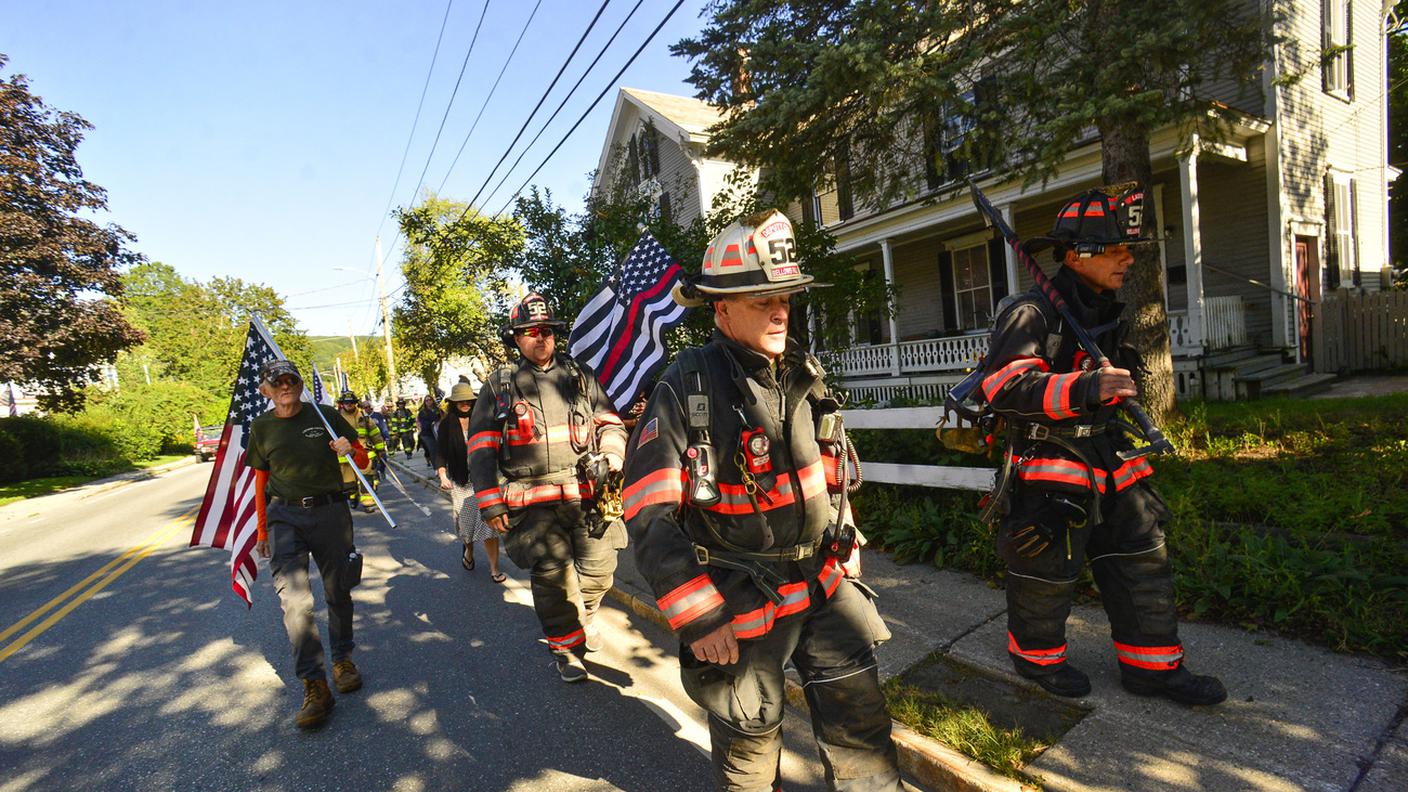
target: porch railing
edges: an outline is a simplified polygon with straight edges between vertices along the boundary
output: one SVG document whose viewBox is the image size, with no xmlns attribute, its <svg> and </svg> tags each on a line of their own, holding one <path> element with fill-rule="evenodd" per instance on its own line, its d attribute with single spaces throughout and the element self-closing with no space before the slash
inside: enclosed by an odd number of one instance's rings
<svg viewBox="0 0 1408 792">
<path fill-rule="evenodd" d="M 989 347 L 989 332 L 966 335 L 892 343 L 855 346 L 841 353 L 820 353 L 827 366 L 847 378 L 863 378 L 895 374 L 906 375 L 930 372 L 963 371 L 973 367 Z M 1245 313 L 1241 297 L 1235 296 L 1211 297 L 1204 300 L 1205 343 L 1199 343 L 1189 323 L 1186 310 L 1168 311 L 1172 351 L 1175 356 L 1190 357 L 1247 343 Z"/>
</svg>

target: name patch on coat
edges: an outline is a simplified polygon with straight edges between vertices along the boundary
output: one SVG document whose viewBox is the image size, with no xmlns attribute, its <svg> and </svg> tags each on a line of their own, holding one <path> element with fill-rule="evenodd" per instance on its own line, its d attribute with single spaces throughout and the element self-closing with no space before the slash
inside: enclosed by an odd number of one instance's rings
<svg viewBox="0 0 1408 792">
<path fill-rule="evenodd" d="M 658 437 L 658 417 L 649 420 L 641 430 L 637 443 L 637 450 L 645 445 Z"/>
</svg>

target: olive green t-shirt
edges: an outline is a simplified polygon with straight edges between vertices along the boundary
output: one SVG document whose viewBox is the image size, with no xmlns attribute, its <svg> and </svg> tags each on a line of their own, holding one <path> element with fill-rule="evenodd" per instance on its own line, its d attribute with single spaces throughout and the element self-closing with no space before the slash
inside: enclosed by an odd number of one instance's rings
<svg viewBox="0 0 1408 792">
<path fill-rule="evenodd" d="M 269 471 L 267 495 L 291 499 L 339 493 L 343 485 L 337 454 L 329 447 L 330 438 L 322 422 L 313 411 L 314 405 L 305 402 L 297 414 L 288 418 L 279 418 L 271 410 L 257 417 L 252 423 L 246 450 L 245 464 L 252 469 Z M 358 441 L 357 433 L 332 407 L 321 407 L 336 432 L 352 442 Z"/>
</svg>

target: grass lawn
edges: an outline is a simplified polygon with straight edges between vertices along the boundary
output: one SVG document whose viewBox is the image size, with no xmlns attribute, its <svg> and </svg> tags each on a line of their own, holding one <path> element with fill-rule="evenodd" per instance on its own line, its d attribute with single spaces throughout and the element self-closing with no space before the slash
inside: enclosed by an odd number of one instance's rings
<svg viewBox="0 0 1408 792">
<path fill-rule="evenodd" d="M 94 475 L 77 475 L 44 477 L 6 484 L 0 484 L 0 506 L 25 499 L 54 493 L 127 470 L 138 469 L 145 469 L 186 458 L 189 454 L 163 455 L 140 462 L 133 466 L 117 468 Z"/>
</svg>

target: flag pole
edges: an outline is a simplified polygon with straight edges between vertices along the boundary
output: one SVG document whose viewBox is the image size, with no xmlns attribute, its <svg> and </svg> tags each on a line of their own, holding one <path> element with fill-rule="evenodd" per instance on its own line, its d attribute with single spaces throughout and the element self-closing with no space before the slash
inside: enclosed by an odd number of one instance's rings
<svg viewBox="0 0 1408 792">
<path fill-rule="evenodd" d="M 358 481 L 372 497 L 381 514 L 388 523 L 390 528 L 398 528 L 397 523 L 387 510 L 375 491 L 369 484 L 349 454 L 338 458 L 349 465 Z M 283 360 L 287 359 L 258 315 L 251 313 L 251 321 L 278 358 Z M 314 412 L 321 420 L 330 437 L 336 438 L 340 435 L 333 430 L 330 423 L 318 404 L 314 403 L 313 408 Z"/>
</svg>

